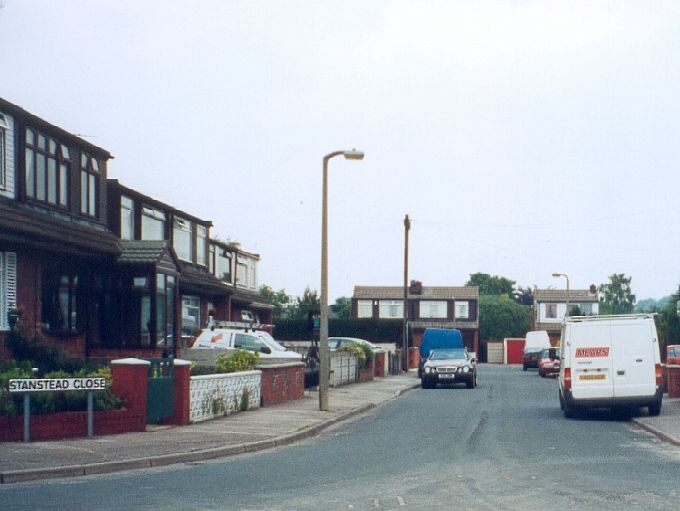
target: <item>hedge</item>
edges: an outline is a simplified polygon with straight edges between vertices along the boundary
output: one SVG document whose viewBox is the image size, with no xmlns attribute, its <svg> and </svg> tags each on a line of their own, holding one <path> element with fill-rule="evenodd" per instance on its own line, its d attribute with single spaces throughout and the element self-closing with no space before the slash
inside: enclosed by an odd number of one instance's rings
<svg viewBox="0 0 680 511">
<path fill-rule="evenodd" d="M 398 319 L 377 319 L 367 318 L 363 319 L 343 318 L 329 318 L 329 336 L 357 337 L 376 343 L 392 343 L 401 342 L 403 334 L 403 321 Z M 282 320 L 277 321 L 274 327 L 273 335 L 276 339 L 284 341 L 295 341 L 312 340 L 313 333 L 307 320 Z"/>
</svg>

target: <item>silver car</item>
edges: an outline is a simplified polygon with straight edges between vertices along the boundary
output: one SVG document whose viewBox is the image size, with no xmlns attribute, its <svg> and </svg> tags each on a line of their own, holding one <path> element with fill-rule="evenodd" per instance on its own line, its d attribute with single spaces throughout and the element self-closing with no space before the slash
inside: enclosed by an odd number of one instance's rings
<svg viewBox="0 0 680 511">
<path fill-rule="evenodd" d="M 421 377 L 421 384 L 422 388 L 433 388 L 440 384 L 444 384 L 465 383 L 468 389 L 475 388 L 477 383 L 476 372 L 476 359 L 470 356 L 466 349 L 462 348 L 454 349 L 435 349 L 431 351 L 423 366 Z"/>
</svg>

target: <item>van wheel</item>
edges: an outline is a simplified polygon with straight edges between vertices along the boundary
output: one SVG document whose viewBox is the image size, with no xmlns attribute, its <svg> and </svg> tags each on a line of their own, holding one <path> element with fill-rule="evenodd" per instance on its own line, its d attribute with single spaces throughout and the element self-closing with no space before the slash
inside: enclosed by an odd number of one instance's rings
<svg viewBox="0 0 680 511">
<path fill-rule="evenodd" d="M 561 392 L 559 392 L 559 399 L 560 409 L 563 410 L 565 405 L 564 400 L 562 396 Z"/>
<path fill-rule="evenodd" d="M 662 406 L 662 402 L 663 401 L 659 400 L 653 404 L 648 406 L 648 411 L 650 416 L 656 416 L 660 415 L 661 408 Z"/>
<path fill-rule="evenodd" d="M 564 401 L 564 405 L 563 409 L 564 417 L 570 419 L 574 417 L 575 412 L 575 408 L 571 405 L 565 400 Z"/>
</svg>

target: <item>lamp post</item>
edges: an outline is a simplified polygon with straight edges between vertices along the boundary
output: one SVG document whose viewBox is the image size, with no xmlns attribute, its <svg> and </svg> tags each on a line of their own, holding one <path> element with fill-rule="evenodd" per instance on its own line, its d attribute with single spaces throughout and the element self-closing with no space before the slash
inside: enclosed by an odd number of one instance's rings
<svg viewBox="0 0 680 511">
<path fill-rule="evenodd" d="M 562 273 L 553 273 L 552 276 L 556 278 L 563 277 L 566 279 L 566 310 L 565 317 L 569 317 L 569 279 L 567 275 Z"/>
<path fill-rule="evenodd" d="M 350 160 L 361 160 L 364 156 L 364 152 L 353 150 L 337 151 L 327 154 L 323 159 L 322 211 L 321 283 L 320 311 L 319 350 L 320 363 L 319 372 L 319 411 L 329 411 L 328 392 L 330 369 L 330 356 L 328 342 L 328 242 L 327 238 L 328 194 L 327 187 L 328 161 L 332 158 L 341 155 Z"/>
</svg>

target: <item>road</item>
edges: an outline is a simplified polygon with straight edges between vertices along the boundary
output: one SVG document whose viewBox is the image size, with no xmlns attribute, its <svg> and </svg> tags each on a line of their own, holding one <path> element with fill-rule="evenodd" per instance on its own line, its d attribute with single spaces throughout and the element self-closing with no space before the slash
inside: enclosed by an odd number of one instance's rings
<svg viewBox="0 0 680 511">
<path fill-rule="evenodd" d="M 632 509 L 680 510 L 680 451 L 634 428 L 627 419 L 600 412 L 573 420 L 564 419 L 558 405 L 555 380 L 539 378 L 535 372 L 523 372 L 520 367 L 481 366 L 476 390 L 461 388 L 417 389 L 385 404 L 350 423 L 341 424 L 308 441 L 284 448 L 208 463 L 0 488 L 0 509 L 27 510 L 70 509 L 114 509 L 213 510 L 222 509 L 263 510 L 448 510 L 462 508 L 483 510 L 583 509 L 611 510 Z"/>
</svg>

